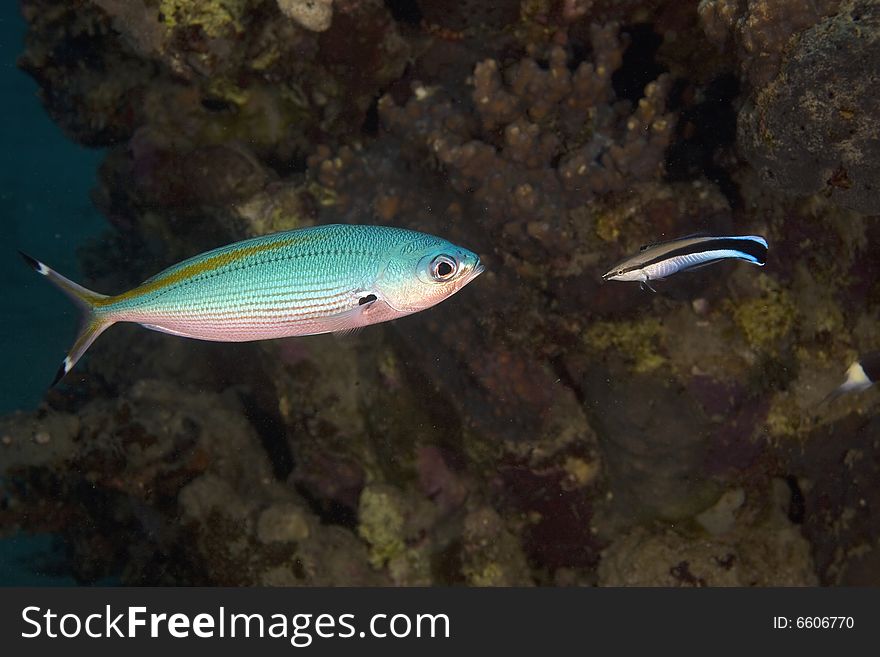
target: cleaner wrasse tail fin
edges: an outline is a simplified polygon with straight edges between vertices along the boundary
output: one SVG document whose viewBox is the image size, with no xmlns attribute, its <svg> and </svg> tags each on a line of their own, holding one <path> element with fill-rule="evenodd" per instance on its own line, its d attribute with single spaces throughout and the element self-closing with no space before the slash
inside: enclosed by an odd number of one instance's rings
<svg viewBox="0 0 880 657">
<path fill-rule="evenodd" d="M 59 274 L 43 263 L 20 251 L 19 252 L 26 263 L 38 273 L 45 277 L 68 296 L 80 310 L 82 316 L 80 329 L 75 341 L 62 362 L 51 385 L 56 385 L 72 368 L 98 336 L 117 321 L 100 310 L 99 305 L 109 297 L 94 292 L 83 287 Z"/>
</svg>

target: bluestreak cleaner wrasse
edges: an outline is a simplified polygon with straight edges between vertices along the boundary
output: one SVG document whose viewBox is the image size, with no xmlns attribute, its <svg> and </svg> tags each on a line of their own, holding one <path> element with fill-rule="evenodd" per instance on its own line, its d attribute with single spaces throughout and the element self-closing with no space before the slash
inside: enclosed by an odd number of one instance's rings
<svg viewBox="0 0 880 657">
<path fill-rule="evenodd" d="M 728 259 L 740 259 L 759 266 L 765 265 L 768 246 L 767 242 L 762 236 L 690 236 L 642 246 L 639 253 L 620 262 L 603 276 L 603 280 L 637 281 L 644 287 L 651 289 L 650 281 L 662 279 L 677 273 L 698 268 Z"/>
<path fill-rule="evenodd" d="M 67 294 L 84 314 L 80 333 L 60 367 L 53 385 L 66 374 L 102 332 L 117 322 L 136 322 L 152 330 L 203 340 L 236 342 L 345 331 L 394 319 L 429 308 L 454 294 L 484 271 L 477 255 L 442 238 L 399 228 L 357 225 L 323 225 L 252 238 L 212 250 L 174 265 L 128 291 L 115 296 L 104 296 L 74 283 L 28 255 L 21 254 L 29 264 Z"/>
<path fill-rule="evenodd" d="M 826 396 L 820 403 L 830 402 L 845 393 L 862 391 L 880 381 L 880 350 L 861 355 L 858 360 L 850 365 L 845 374 L 845 380 L 841 385 Z"/>
</svg>

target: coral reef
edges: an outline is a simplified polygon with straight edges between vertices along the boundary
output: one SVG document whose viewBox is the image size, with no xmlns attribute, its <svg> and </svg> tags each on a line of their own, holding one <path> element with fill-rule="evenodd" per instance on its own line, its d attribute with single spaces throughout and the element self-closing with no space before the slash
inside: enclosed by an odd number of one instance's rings
<svg viewBox="0 0 880 657">
<path fill-rule="evenodd" d="M 789 194 L 806 195 L 824 193 L 840 206 L 868 214 L 880 213 L 876 184 L 876 117 L 878 110 L 871 82 L 876 74 L 879 5 L 871 0 L 842 0 L 766 2 L 762 0 L 701 0 L 699 11 L 707 37 L 723 50 L 735 42 L 739 71 L 751 92 L 738 118 L 738 142 L 743 153 L 766 185 Z"/>
<path fill-rule="evenodd" d="M 817 585 L 809 544 L 783 512 L 788 506 L 789 489 L 784 482 L 773 480 L 770 493 L 769 508 L 761 512 L 751 509 L 736 509 L 737 514 L 748 518 L 736 518 L 731 526 L 717 527 L 714 534 L 695 530 L 692 537 L 674 529 L 652 534 L 640 528 L 622 536 L 608 547 L 599 568 L 599 584 L 607 586 L 671 586 L 694 587 L 717 586 L 813 586 Z"/>
<path fill-rule="evenodd" d="M 663 76 L 645 88 L 645 94 L 634 109 L 613 101 L 612 74 L 620 67 L 623 49 L 615 24 L 591 28 L 592 61 L 572 62 L 563 47 L 550 49 L 545 70 L 530 56 L 503 70 L 495 59 L 482 61 L 474 68 L 472 102 L 477 121 L 470 119 L 472 111 L 438 89 L 417 85 L 407 106 L 399 108 L 388 95 L 380 101 L 379 114 L 387 130 L 412 148 L 420 146 L 447 171 L 453 190 L 471 195 L 474 202 L 482 205 L 490 222 L 505 217 L 518 223 L 529 216 L 534 230 L 564 209 L 585 203 L 596 195 L 625 188 L 625 184 L 653 178 L 662 172 L 663 153 L 673 126 L 671 117 L 663 113 L 670 78 Z"/>
<path fill-rule="evenodd" d="M 169 382 L 143 380 L 118 399 L 97 399 L 78 409 L 77 415 L 49 408 L 28 419 L 11 417 L 0 431 L 5 437 L 0 463 L 7 479 L 2 525 L 7 528 L 20 524 L 30 530 L 55 531 L 92 554 L 77 562 L 75 576 L 86 582 L 123 570 L 126 581 L 199 581 L 228 584 L 369 584 L 383 581 L 368 566 L 366 550 L 339 528 L 323 527 L 300 495 L 276 480 L 257 431 L 248 423 L 235 393 L 191 393 Z M 45 505 L 38 518 L 33 517 L 29 499 L 44 499 Z M 53 490 L 70 501 L 61 508 L 48 502 Z M 129 538 L 115 545 L 113 537 L 122 530 Z M 39 479 L 26 476 L 34 468 L 45 469 Z"/>
<path fill-rule="evenodd" d="M 306 29 L 317 32 L 324 32 L 331 26 L 333 14 L 333 0 L 277 0 L 278 6 L 282 13 L 295 21 Z"/>
<path fill-rule="evenodd" d="M 785 52 L 791 39 L 823 18 L 833 13 L 841 3 L 841 0 L 700 0 L 698 9 L 706 34 L 717 46 L 724 47 L 734 43 L 741 72 L 755 88 L 760 88 L 775 78 L 779 71 Z"/>
<path fill-rule="evenodd" d="M 307 133 L 341 133 L 359 127 L 376 93 L 402 74 L 410 50 L 380 0 L 336 3 L 332 26 L 321 21 L 328 2 L 275 3 L 268 0 L 165 0 L 161 2 L 102 0 L 84 3 L 59 3 L 31 0 L 23 3 L 24 15 L 41 39 L 30 44 L 21 64 L 40 82 L 48 108 L 75 140 L 94 145 L 109 145 L 127 139 L 137 128 L 156 127 L 168 138 L 225 143 L 257 137 L 256 144 L 271 161 L 288 162 L 305 154 Z"/>
<path fill-rule="evenodd" d="M 880 230 L 857 213 L 876 213 L 874 132 L 879 112 L 872 90 L 876 2 L 556 0 L 380 2 L 376 0 L 23 0 L 29 31 L 21 66 L 37 80 L 46 109 L 73 140 L 107 149 L 93 200 L 109 221 L 108 235 L 81 251 L 87 286 L 106 292 L 121 291 L 175 261 L 237 238 L 321 223 L 381 223 L 429 231 L 478 251 L 488 271 L 466 291 L 429 311 L 347 337 L 320 336 L 248 345 L 194 343 L 132 327 L 114 327 L 38 410 L 0 418 L 0 532 L 51 531 L 64 542 L 70 569 L 82 583 L 113 575 L 128 584 L 323 585 L 791 585 L 876 583 L 878 557 L 876 392 L 818 405 L 857 353 L 877 348 L 880 266 L 869 250 Z M 658 282 L 658 295 L 600 279 L 607 266 L 652 241 L 697 231 L 764 234 L 772 245 L 765 269 L 729 262 Z"/>
<path fill-rule="evenodd" d="M 876 120 L 880 107 L 874 87 L 880 55 L 880 4 L 867 0 L 852 0 L 842 4 L 839 11 L 800 34 L 795 45 L 787 53 L 777 77 L 754 94 L 749 105 L 740 114 L 738 139 L 745 155 L 766 184 L 792 194 L 824 193 L 838 205 L 867 214 L 880 214 L 880 193 L 877 189 L 880 134 Z"/>
</svg>

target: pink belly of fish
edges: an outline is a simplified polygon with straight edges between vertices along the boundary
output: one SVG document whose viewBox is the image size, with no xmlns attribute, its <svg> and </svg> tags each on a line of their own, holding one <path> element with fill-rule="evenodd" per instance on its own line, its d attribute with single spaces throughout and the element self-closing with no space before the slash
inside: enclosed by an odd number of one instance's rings
<svg viewBox="0 0 880 657">
<path fill-rule="evenodd" d="M 319 309 L 285 308 L 262 308 L 258 311 L 242 312 L 229 311 L 196 313 L 192 312 L 155 313 L 139 313 L 126 316 L 124 320 L 137 322 L 150 329 L 179 336 L 211 341 L 232 342 L 242 342 L 318 334 L 353 330 L 367 325 L 390 320 L 405 314 L 396 312 L 380 301 L 365 306 L 351 305 L 357 301 L 348 300 L 346 304 L 337 303 Z"/>
</svg>

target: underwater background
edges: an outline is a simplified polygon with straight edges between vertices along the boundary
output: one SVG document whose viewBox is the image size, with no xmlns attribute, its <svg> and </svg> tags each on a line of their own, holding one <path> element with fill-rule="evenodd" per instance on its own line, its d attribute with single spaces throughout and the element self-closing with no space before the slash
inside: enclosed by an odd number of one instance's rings
<svg viewBox="0 0 880 657">
<path fill-rule="evenodd" d="M 2 8 L 2 218 L 5 375 L 0 376 L 0 584 L 745 586 L 880 585 L 880 425 L 875 388 L 826 401 L 852 363 L 880 347 L 878 235 L 880 146 L 880 2 L 865 0 L 24 0 Z M 76 331 L 75 308 L 17 258 L 19 248 L 96 292 L 120 293 L 183 258 L 247 237 L 330 222 L 393 225 L 436 234 L 479 253 L 487 272 L 438 307 L 346 337 L 328 335 L 244 344 L 196 342 L 121 324 L 107 331 L 57 387 L 47 387 Z M 771 248 L 764 268 L 729 261 L 655 282 L 656 293 L 601 276 L 646 243 L 696 233 L 765 236 Z"/>
<path fill-rule="evenodd" d="M 79 146 L 66 137 L 44 112 L 37 94 L 38 86 L 17 68 L 15 62 L 23 50 L 26 26 L 17 2 L 7 2 L 0 9 L 0 89 L 5 102 L 4 120 L 0 126 L 0 142 L 3 146 L 0 171 L 0 233 L 4 251 L 0 263 L 0 283 L 4 305 L 4 320 L 0 326 L 0 348 L 10 364 L 6 376 L 0 376 L 0 413 L 6 414 L 16 410 L 31 411 L 37 408 L 47 388 L 46 372 L 57 366 L 58 355 L 68 347 L 69 334 L 77 327 L 75 314 L 57 304 L 57 293 L 45 285 L 36 285 L 32 274 L 17 257 L 16 250 L 40 252 L 76 277 L 81 275 L 76 250 L 85 240 L 100 233 L 107 223 L 88 199 L 103 152 Z M 25 585 L 74 583 L 64 570 L 59 552 L 62 546 L 49 534 L 23 534 L 4 524 L 0 546 L 0 584 Z"/>
</svg>

